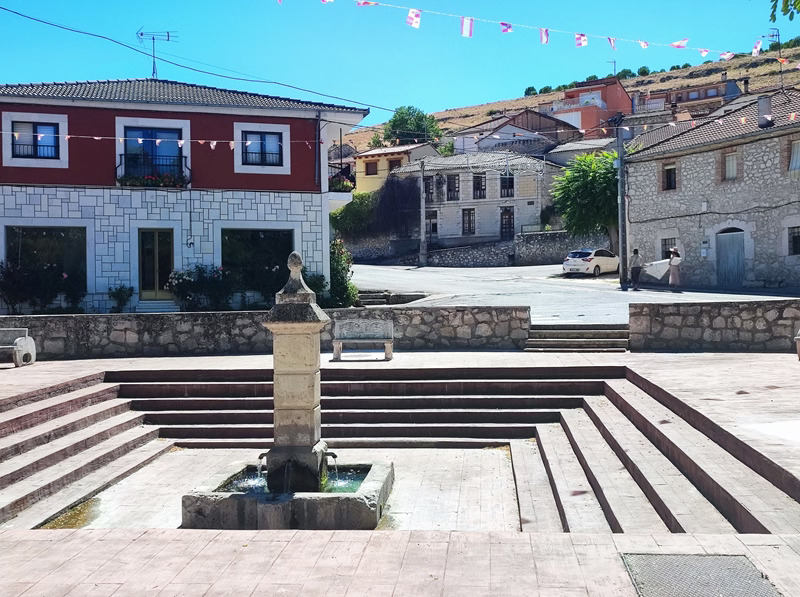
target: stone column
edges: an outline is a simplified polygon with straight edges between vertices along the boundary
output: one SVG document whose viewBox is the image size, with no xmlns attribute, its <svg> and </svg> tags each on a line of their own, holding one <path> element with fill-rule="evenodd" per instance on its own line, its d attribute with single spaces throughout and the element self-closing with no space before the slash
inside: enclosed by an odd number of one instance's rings
<svg viewBox="0 0 800 597">
<path fill-rule="evenodd" d="M 304 283 L 301 272 L 303 264 L 299 254 L 293 251 L 288 260 L 290 277 L 283 289 L 276 294 L 276 303 L 269 313 L 264 324 L 273 334 L 274 387 L 274 447 L 267 452 L 267 481 L 271 492 L 319 491 L 325 463 L 326 444 L 321 438 L 320 397 L 320 332 L 329 319 L 316 303 L 316 295 Z"/>
</svg>

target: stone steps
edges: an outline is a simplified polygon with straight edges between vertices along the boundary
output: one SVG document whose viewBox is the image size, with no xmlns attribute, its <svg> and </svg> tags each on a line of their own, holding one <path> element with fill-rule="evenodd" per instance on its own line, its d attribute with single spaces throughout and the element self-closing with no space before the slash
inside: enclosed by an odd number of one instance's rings
<svg viewBox="0 0 800 597">
<path fill-rule="evenodd" d="M 133 412 L 126 412 L 106 419 L 58 439 L 53 440 L 0 463 L 0 489 L 4 488 L 42 470 L 55 466 L 60 467 L 64 460 L 81 452 L 124 431 L 141 425 L 145 418 L 145 414 Z"/>
<path fill-rule="evenodd" d="M 68 485 L 127 454 L 133 449 L 158 437 L 158 429 L 154 427 L 136 427 L 122 432 L 60 462 L 56 470 L 45 469 L 23 479 L 4 489 L 0 502 L 0 522 L 4 522 L 26 508 L 62 489 Z"/>
<path fill-rule="evenodd" d="M 154 440 L 128 451 L 113 461 L 113 466 L 104 466 L 66 486 L 62 489 L 38 501 L 12 518 L 0 525 L 0 529 L 18 528 L 35 528 L 53 519 L 137 471 L 174 447 L 171 441 Z"/>
<path fill-rule="evenodd" d="M 800 532 L 800 504 L 733 456 L 722 447 L 697 430 L 641 389 L 624 380 L 609 380 L 608 398 L 672 463 L 725 517 L 739 533 L 781 533 L 792 534 Z"/>
<path fill-rule="evenodd" d="M 509 440 L 505 439 L 450 437 L 425 438 L 421 437 L 359 437 L 326 439 L 329 449 L 358 448 L 376 449 L 381 448 L 410 448 L 479 449 L 491 447 L 499 447 L 508 445 Z M 273 438 L 177 438 L 173 440 L 175 447 L 203 449 L 238 448 L 257 450 L 263 451 L 273 446 Z"/>
<path fill-rule="evenodd" d="M 79 409 L 96 404 L 117 396 L 118 385 L 102 383 L 89 387 L 76 390 L 57 396 L 41 400 L 7 411 L 0 413 L 0 438 L 28 429 L 45 421 L 69 414 Z"/>
<path fill-rule="evenodd" d="M 564 531 L 555 497 L 550 482 L 537 442 L 533 440 L 511 440 L 510 448 L 517 494 L 521 528 L 522 532 L 543 533 L 560 533 Z"/>
<path fill-rule="evenodd" d="M 575 349 L 596 351 L 599 349 L 620 349 L 624 352 L 627 349 L 628 339 L 602 338 L 586 338 L 582 339 L 564 338 L 540 337 L 526 340 L 525 349 L 543 349 L 556 350 Z"/>
<path fill-rule="evenodd" d="M 180 312 L 180 307 L 172 300 L 149 300 L 145 301 L 139 301 L 135 309 L 135 313 L 175 313 Z"/>
<path fill-rule="evenodd" d="M 728 534 L 736 531 L 725 518 L 669 460 L 613 405 L 604 398 L 588 397 L 585 401 L 585 412 L 594 423 L 610 447 L 619 458 L 632 478 L 636 481 L 671 532 L 698 534 Z"/>
<path fill-rule="evenodd" d="M 537 324 L 533 323 L 529 326 L 528 337 L 525 346 L 525 351 L 532 352 L 625 352 L 628 347 L 629 331 L 628 324 Z"/>
</svg>

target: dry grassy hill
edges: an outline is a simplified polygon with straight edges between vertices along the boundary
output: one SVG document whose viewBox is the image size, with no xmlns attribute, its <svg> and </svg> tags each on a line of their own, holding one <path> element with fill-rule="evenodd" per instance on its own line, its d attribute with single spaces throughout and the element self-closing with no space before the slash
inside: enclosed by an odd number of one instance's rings
<svg viewBox="0 0 800 597">
<path fill-rule="evenodd" d="M 750 92 L 756 92 L 760 89 L 776 86 L 780 83 L 777 51 L 763 53 L 758 57 L 747 56 L 738 57 L 726 62 L 720 61 L 679 70 L 653 74 L 622 80 L 624 87 L 630 92 L 637 90 L 646 91 L 656 91 L 681 88 L 718 81 L 722 72 L 727 71 L 728 79 L 750 78 Z M 443 131 L 448 133 L 483 122 L 504 111 L 518 110 L 561 98 L 564 92 L 553 92 L 547 94 L 525 97 L 451 109 L 433 113 Z M 784 83 L 787 87 L 800 85 L 800 71 L 796 67 L 800 58 L 800 48 L 784 49 L 781 54 L 790 61 L 784 68 Z M 374 133 L 374 128 L 353 131 L 344 137 L 344 141 L 354 145 L 359 150 L 367 150 L 367 143 Z M 520 89 L 524 88 L 530 82 L 521 80 Z M 554 86 L 568 81 L 554 81 Z"/>
</svg>

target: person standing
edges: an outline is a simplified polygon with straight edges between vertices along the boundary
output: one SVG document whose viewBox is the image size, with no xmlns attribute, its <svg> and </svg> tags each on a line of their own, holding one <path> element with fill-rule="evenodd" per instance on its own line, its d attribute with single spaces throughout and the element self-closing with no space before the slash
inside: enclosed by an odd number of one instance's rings
<svg viewBox="0 0 800 597">
<path fill-rule="evenodd" d="M 638 284 L 643 265 L 641 256 L 640 256 L 637 248 L 633 249 L 633 254 L 630 259 L 630 272 L 632 284 L 632 291 L 639 291 Z"/>
<path fill-rule="evenodd" d="M 678 289 L 680 285 L 680 265 L 682 261 L 677 247 L 672 247 L 669 260 L 669 284 L 673 289 L 674 292 L 680 292 Z"/>
</svg>

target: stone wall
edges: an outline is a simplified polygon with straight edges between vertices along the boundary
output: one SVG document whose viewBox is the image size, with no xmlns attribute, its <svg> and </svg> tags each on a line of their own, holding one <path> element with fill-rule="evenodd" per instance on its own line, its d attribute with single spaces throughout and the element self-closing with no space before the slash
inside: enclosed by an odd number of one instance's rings
<svg viewBox="0 0 800 597">
<path fill-rule="evenodd" d="M 27 327 L 37 346 L 38 358 L 42 360 L 87 358 L 268 353 L 272 350 L 272 336 L 262 325 L 266 315 L 263 311 L 235 312 L 147 314 L 0 316 L 0 328 Z M 332 320 L 359 319 L 393 319 L 396 350 L 479 349 L 520 350 L 524 347 L 530 320 L 528 307 L 387 307 L 332 309 L 327 311 Z M 322 349 L 331 351 L 332 322 L 322 332 Z"/>
<path fill-rule="evenodd" d="M 744 278 L 741 285 L 747 287 L 779 287 L 800 285 L 800 254 L 791 254 L 789 229 L 800 226 L 800 213 L 797 207 L 798 182 L 788 169 L 792 140 L 800 140 L 800 136 L 796 133 L 682 156 L 627 163 L 629 235 L 627 246 L 638 249 L 646 262 L 662 259 L 661 243 L 676 244 L 682 255 L 681 278 L 684 284 L 696 286 L 715 286 L 722 283 L 718 278 L 717 263 L 718 234 L 737 230 L 743 232 Z M 737 170 L 735 180 L 723 181 L 722 166 L 728 153 L 736 155 Z M 668 165 L 676 166 L 677 189 L 663 191 L 663 169 Z"/>
<path fill-rule="evenodd" d="M 570 251 L 584 247 L 601 248 L 610 249 L 610 243 L 607 235 L 599 233 L 594 235 L 572 236 L 565 231 L 554 231 L 552 232 L 526 233 L 515 235 L 515 243 L 516 265 L 537 265 L 560 264 Z"/>
<path fill-rule="evenodd" d="M 514 241 L 501 241 L 476 245 L 453 248 L 432 250 L 428 252 L 428 265 L 442 267 L 494 267 L 512 265 L 514 261 L 508 257 L 514 255 Z"/>
<path fill-rule="evenodd" d="M 356 263 L 364 263 L 388 260 L 414 252 L 418 252 L 419 240 L 415 238 L 394 239 L 387 235 L 366 236 L 355 238 L 343 236 L 342 240 Z"/>
<path fill-rule="evenodd" d="M 174 269 L 186 269 L 196 264 L 221 265 L 222 230 L 226 228 L 284 230 L 293 231 L 294 249 L 301 253 L 308 272 L 328 275 L 328 231 L 323 212 L 327 196 L 319 193 L 303 193 L 181 189 L 157 189 L 17 186 L 0 185 L 0 261 L 5 259 L 5 226 L 78 227 L 86 230 L 88 294 L 83 304 L 87 311 L 107 312 L 113 304 L 106 293 L 109 287 L 120 283 L 139 288 L 139 230 L 156 228 L 173 230 Z M 138 292 L 134 296 L 132 307 L 138 303 Z M 5 305 L 0 305 L 0 313 L 5 312 Z"/>
<path fill-rule="evenodd" d="M 630 336 L 630 349 L 639 351 L 658 350 L 692 351 L 791 352 L 795 350 L 794 338 L 800 327 L 800 300 L 778 300 L 772 301 L 662 304 L 631 304 L 629 312 Z"/>
</svg>

